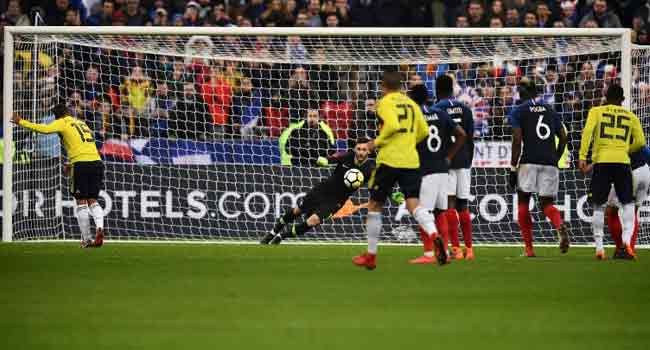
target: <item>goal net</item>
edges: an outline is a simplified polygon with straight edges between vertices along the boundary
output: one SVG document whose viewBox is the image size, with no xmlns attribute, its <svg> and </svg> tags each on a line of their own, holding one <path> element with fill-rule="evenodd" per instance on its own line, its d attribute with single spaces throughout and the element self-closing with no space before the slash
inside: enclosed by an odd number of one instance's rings
<svg viewBox="0 0 650 350">
<path fill-rule="evenodd" d="M 278 216 L 333 170 L 316 166 L 314 159 L 353 147 L 356 137 L 376 135 L 375 105 L 381 96 L 380 79 L 385 68 L 403 71 L 406 90 L 412 84 L 424 84 L 433 95 L 435 78 L 448 73 L 456 78 L 455 96 L 473 109 L 475 149 L 470 203 L 475 243 L 515 243 L 521 241 L 516 219 L 516 197 L 506 184 L 511 152 L 509 114 L 519 99 L 516 84 L 524 75 L 534 79 L 540 90 L 540 99 L 559 111 L 570 138 L 568 151 L 560 162 L 561 184 L 557 204 L 570 226 L 573 242 L 591 244 L 590 209 L 586 199 L 588 180 L 575 169 L 580 135 L 589 107 L 601 103 L 605 89 L 613 82 L 623 83 L 636 113 L 641 117 L 645 128 L 650 89 L 646 48 L 625 52 L 624 30 L 495 31 L 387 30 L 324 31 L 280 28 L 275 29 L 153 28 L 46 29 L 36 32 L 12 30 L 11 39 L 11 75 L 4 78 L 11 88 L 11 106 L 5 106 L 5 120 L 12 111 L 27 119 L 44 123 L 54 120 L 49 110 L 57 102 L 67 102 L 74 116 L 84 120 L 95 131 L 95 140 L 106 164 L 105 187 L 99 200 L 106 213 L 107 239 L 150 240 L 256 240 L 269 231 Z M 79 238 L 69 187 L 60 159 L 63 153 L 56 135 L 39 135 L 14 127 L 12 145 L 13 163 L 9 171 L 13 198 L 11 237 L 17 240 Z M 367 201 L 367 190 L 362 188 L 340 214 L 300 240 L 313 241 L 364 241 L 363 211 L 353 207 Z M 405 209 L 391 203 L 386 210 L 382 241 L 417 243 L 413 221 Z M 532 203 L 536 243 L 554 243 L 557 237 L 536 203 Z M 648 244 L 645 207 L 641 209 L 642 227 L 640 243 Z M 310 125 L 308 115 L 319 121 Z"/>
</svg>

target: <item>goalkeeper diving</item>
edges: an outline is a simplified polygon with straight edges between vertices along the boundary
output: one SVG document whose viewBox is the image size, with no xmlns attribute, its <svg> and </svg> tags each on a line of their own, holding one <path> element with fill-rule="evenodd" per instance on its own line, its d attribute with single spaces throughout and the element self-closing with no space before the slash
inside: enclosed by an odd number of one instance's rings
<svg viewBox="0 0 650 350">
<path fill-rule="evenodd" d="M 96 146 L 92 131 L 85 122 L 72 116 L 65 104 L 57 104 L 52 110 L 56 120 L 49 124 L 39 124 L 28 121 L 15 114 L 12 119 L 13 123 L 24 128 L 43 134 L 57 133 L 61 139 L 71 164 L 65 166 L 66 172 L 71 171 L 71 183 L 70 190 L 76 201 L 76 209 L 75 213 L 80 227 L 81 235 L 81 246 L 85 248 L 98 247 L 102 246 L 104 237 L 103 210 L 97 201 L 98 196 L 103 184 L 104 168 L 102 161 Z M 90 231 L 90 221 L 89 216 L 93 218 L 96 228 L 94 239 Z"/>
<path fill-rule="evenodd" d="M 301 236 L 331 217 L 342 208 L 351 195 L 368 180 L 375 166 L 374 161 L 369 159 L 368 139 L 361 138 L 357 140 L 355 148 L 347 152 L 337 153 L 327 158 L 319 158 L 318 165 L 325 166 L 332 162 L 337 164 L 335 169 L 328 178 L 314 186 L 302 199 L 299 205 L 288 209 L 276 222 L 272 230 L 261 240 L 260 244 L 280 244 L 283 239 Z M 357 183 L 346 183 L 346 174 L 354 176 L 348 172 L 352 169 L 356 169 L 363 174 L 363 179 Z M 304 215 L 305 220 L 300 223 L 293 223 L 297 218 Z"/>
</svg>

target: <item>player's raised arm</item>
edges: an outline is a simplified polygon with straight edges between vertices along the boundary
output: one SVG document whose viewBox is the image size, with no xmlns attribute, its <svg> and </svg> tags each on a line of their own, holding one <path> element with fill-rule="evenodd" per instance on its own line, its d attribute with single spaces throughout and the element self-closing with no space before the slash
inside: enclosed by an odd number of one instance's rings
<svg viewBox="0 0 650 350">
<path fill-rule="evenodd" d="M 47 124 L 40 124 L 31 122 L 22 118 L 16 114 L 13 115 L 12 121 L 16 124 L 20 126 L 31 130 L 39 133 L 48 134 L 59 132 L 61 131 L 64 124 L 64 121 L 60 119 L 57 119 L 51 123 Z"/>
</svg>

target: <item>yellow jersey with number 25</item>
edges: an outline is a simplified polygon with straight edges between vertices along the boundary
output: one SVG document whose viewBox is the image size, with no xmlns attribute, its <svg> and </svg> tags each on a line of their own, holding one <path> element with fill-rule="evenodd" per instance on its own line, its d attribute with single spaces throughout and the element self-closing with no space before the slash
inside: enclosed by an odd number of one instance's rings
<svg viewBox="0 0 650 350">
<path fill-rule="evenodd" d="M 641 125 L 639 120 L 635 114 L 621 106 L 615 105 L 605 105 L 591 108 L 582 135 L 579 156 L 579 160 L 586 160 L 591 143 L 593 142 L 592 155 L 592 163 L 609 163 L 630 164 L 630 159 L 629 154 L 640 150 L 645 144 L 645 139 Z"/>
<path fill-rule="evenodd" d="M 379 134 L 374 143 L 378 149 L 377 164 L 384 164 L 393 168 L 416 169 L 420 167 L 420 163 L 416 145 L 428 136 L 428 126 L 426 121 L 419 106 L 406 95 L 400 92 L 393 92 L 387 94 L 381 98 L 377 105 L 377 115 L 380 120 L 381 126 Z"/>
<path fill-rule="evenodd" d="M 21 126 L 39 133 L 47 134 L 56 133 L 62 138 L 63 144 L 71 163 L 83 161 L 96 161 L 101 159 L 96 147 L 92 130 L 86 125 L 84 121 L 68 116 L 56 120 L 49 124 L 41 124 L 33 123 L 24 119 L 19 122 Z"/>
</svg>

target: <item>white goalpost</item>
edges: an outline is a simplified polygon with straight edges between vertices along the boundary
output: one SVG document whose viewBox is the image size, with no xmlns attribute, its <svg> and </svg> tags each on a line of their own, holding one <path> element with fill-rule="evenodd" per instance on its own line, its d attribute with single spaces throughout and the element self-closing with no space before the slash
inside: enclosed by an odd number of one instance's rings
<svg viewBox="0 0 650 350">
<path fill-rule="evenodd" d="M 79 239 L 79 231 L 73 216 L 73 202 L 61 160 L 64 155 L 56 135 L 38 135 L 12 126 L 10 118 L 14 112 L 29 120 L 42 123 L 51 122 L 50 107 L 65 101 L 75 117 L 84 119 L 93 131 L 106 166 L 104 190 L 100 195 L 109 240 L 204 241 L 255 241 L 269 231 L 278 216 L 333 170 L 315 165 L 315 158 L 348 149 L 357 137 L 374 135 L 377 125 L 373 107 L 381 96 L 379 83 L 384 69 L 403 70 L 406 84 L 424 83 L 433 95 L 436 76 L 449 73 L 456 77 L 455 97 L 469 105 L 475 115 L 475 150 L 470 207 L 475 243 L 509 245 L 521 241 L 516 219 L 516 197 L 506 184 L 511 152 L 508 115 L 517 100 L 516 81 L 526 75 L 537 82 L 541 99 L 559 112 L 570 135 L 569 149 L 561 161 L 561 184 L 557 204 L 570 228 L 573 242 L 591 245 L 590 210 L 586 200 L 588 181 L 576 168 L 579 138 L 589 108 L 600 103 L 607 85 L 619 81 L 625 90 L 626 104 L 639 116 L 646 132 L 650 131 L 650 50 L 631 45 L 629 29 L 353 28 L 207 28 L 165 27 L 4 27 L 3 212 L 2 241 Z M 362 211 L 353 210 L 368 199 L 364 188 L 352 197 L 352 207 L 300 240 L 311 242 L 359 242 L 365 240 Z M 382 241 L 396 243 L 417 243 L 412 221 L 405 209 L 389 205 Z M 535 243 L 555 243 L 555 233 L 533 202 Z M 640 245 L 650 244 L 648 203 L 640 209 Z M 309 128 L 305 121 L 310 113 L 317 114 L 322 125 Z"/>
</svg>

